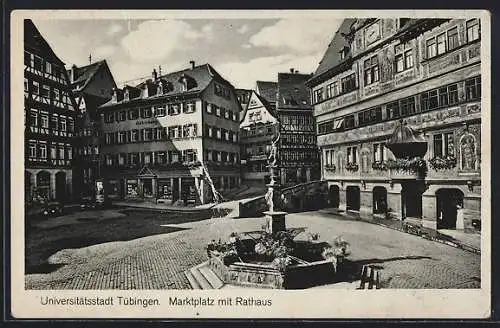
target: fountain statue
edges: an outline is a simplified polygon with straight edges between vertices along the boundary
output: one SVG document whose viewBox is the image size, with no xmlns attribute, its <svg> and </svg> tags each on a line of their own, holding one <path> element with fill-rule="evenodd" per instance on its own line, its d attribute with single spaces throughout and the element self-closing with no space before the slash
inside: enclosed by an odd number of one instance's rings
<svg viewBox="0 0 500 328">
<path fill-rule="evenodd" d="M 282 202 L 280 197 L 279 184 L 276 180 L 276 170 L 278 167 L 278 159 L 279 161 L 278 153 L 280 136 L 279 131 L 276 137 L 272 142 L 271 147 L 271 151 L 268 158 L 268 166 L 270 170 L 270 183 L 266 185 L 268 188 L 265 198 L 269 210 L 263 213 L 266 215 L 266 223 L 267 231 L 271 233 L 275 233 L 286 229 L 285 224 L 285 216 L 287 213 L 282 211 Z"/>
</svg>

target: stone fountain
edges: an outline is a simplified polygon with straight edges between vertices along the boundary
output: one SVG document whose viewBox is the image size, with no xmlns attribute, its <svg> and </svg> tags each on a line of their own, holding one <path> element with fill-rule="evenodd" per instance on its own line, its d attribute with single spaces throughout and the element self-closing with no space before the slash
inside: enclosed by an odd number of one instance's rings
<svg viewBox="0 0 500 328">
<path fill-rule="evenodd" d="M 303 227 L 295 228 L 286 228 L 285 220 L 287 212 L 283 211 L 284 206 L 277 175 L 278 163 L 278 145 L 280 138 L 279 133 L 272 142 L 271 151 L 268 158 L 268 166 L 271 175 L 265 199 L 269 209 L 265 213 L 265 223 L 262 230 L 238 233 L 234 232 L 229 236 L 228 241 L 213 241 L 207 247 L 208 260 L 184 273 L 194 289 L 217 289 L 226 286 L 233 286 L 257 288 L 292 289 L 306 288 L 318 284 L 324 284 L 331 280 L 336 274 L 343 258 L 349 254 L 349 244 L 340 237 L 334 240 L 332 244 L 319 240 L 319 234 L 309 240 L 294 240 L 297 236 L 307 229 Z"/>
</svg>

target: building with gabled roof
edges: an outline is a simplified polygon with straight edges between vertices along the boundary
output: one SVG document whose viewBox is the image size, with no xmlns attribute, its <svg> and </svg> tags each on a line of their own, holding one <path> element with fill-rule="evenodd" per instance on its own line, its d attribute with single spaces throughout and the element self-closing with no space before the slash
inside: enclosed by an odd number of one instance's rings
<svg viewBox="0 0 500 328">
<path fill-rule="evenodd" d="M 290 73 L 278 73 L 276 111 L 279 122 L 280 139 L 279 150 L 279 168 L 281 183 L 283 185 L 291 185 L 299 183 L 307 182 L 319 179 L 319 161 L 316 143 L 315 125 L 310 98 L 309 90 L 305 83 L 312 75 L 306 74 L 299 74 L 292 68 Z"/>
<path fill-rule="evenodd" d="M 395 18 L 345 19 L 335 34 L 314 74 L 306 83 L 310 87 L 318 133 L 317 142 L 322 154 L 322 176 L 329 184 L 331 206 L 368 215 L 384 215 L 398 218 L 430 228 L 439 229 L 479 230 L 481 225 L 481 172 L 480 168 L 481 130 L 481 40 L 479 19 L 472 17 L 466 19 L 427 19 Z"/>
<path fill-rule="evenodd" d="M 247 105 L 242 114 L 242 118 L 240 124 L 240 145 L 243 183 L 249 185 L 263 185 L 270 181 L 270 173 L 267 167 L 267 162 L 271 147 L 272 140 L 277 134 L 278 122 L 275 110 L 266 99 L 255 91 L 252 91 Z"/>
<path fill-rule="evenodd" d="M 61 201 L 70 201 L 73 196 L 73 155 L 75 123 L 75 104 L 71 90 L 70 83 L 63 63 L 55 53 L 31 20 L 27 19 L 24 22 L 24 93 L 25 115 L 25 199 L 27 203 L 44 199 L 57 199 Z"/>
<path fill-rule="evenodd" d="M 112 74 L 106 61 L 102 60 L 84 66 L 78 67 L 74 65 L 67 71 L 73 91 L 77 108 L 75 151 L 78 154 L 76 166 L 80 169 L 74 174 L 74 181 L 80 192 L 81 196 L 93 196 L 94 192 L 96 179 L 100 178 L 100 150 L 103 137 L 101 132 L 100 117 L 97 111 L 97 108 L 111 99 L 116 84 Z"/>
<path fill-rule="evenodd" d="M 234 87 L 217 72 L 211 65 L 207 64 L 197 66 L 191 61 L 191 67 L 159 76 L 154 69 L 151 78 L 134 86 L 128 85 L 121 89 L 115 88 L 111 99 L 99 107 L 104 140 L 101 153 L 102 165 L 101 173 L 106 179 L 108 194 L 111 198 L 128 199 L 142 199 L 156 202 L 179 203 L 204 203 L 217 201 L 217 191 L 227 191 L 238 187 L 240 183 L 239 164 L 239 114 L 241 110 Z"/>
</svg>

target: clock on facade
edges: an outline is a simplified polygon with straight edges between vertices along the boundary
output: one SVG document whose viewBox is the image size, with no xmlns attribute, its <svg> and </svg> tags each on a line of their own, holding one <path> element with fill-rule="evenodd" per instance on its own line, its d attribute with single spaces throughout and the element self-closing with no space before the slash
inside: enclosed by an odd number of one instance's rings
<svg viewBox="0 0 500 328">
<path fill-rule="evenodd" d="M 365 35 L 366 43 L 367 45 L 372 43 L 376 41 L 380 38 L 380 24 L 379 22 L 375 22 L 375 23 L 369 26 L 365 29 Z"/>
</svg>

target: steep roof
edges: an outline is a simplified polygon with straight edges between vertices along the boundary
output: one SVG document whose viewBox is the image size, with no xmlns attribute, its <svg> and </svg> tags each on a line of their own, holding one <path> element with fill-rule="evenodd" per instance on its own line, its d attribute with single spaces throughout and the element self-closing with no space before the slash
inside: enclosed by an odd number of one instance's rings
<svg viewBox="0 0 500 328">
<path fill-rule="evenodd" d="M 144 99 L 144 93 L 147 88 L 149 92 L 147 98 L 152 98 L 169 97 L 173 95 L 190 94 L 201 92 L 205 90 L 213 79 L 231 86 L 233 85 L 223 78 L 209 63 L 182 70 L 166 74 L 158 77 L 157 81 L 148 80 L 140 83 L 134 87 L 141 90 L 139 96 L 128 101 L 123 99 L 114 104 L 111 100 L 102 106 L 103 107 L 113 106 L 118 103 L 132 102 L 140 99 Z M 156 90 L 152 90 L 148 87 L 153 83 L 159 82 L 161 80 L 163 83 L 168 82 L 170 87 L 167 91 L 162 94 L 156 94 Z M 183 79 L 187 80 L 190 86 L 187 91 L 183 91 Z M 133 86 L 125 86 L 129 88 Z"/>
<path fill-rule="evenodd" d="M 271 103 L 276 103 L 277 93 L 278 82 L 266 81 L 257 81 L 256 84 L 257 88 L 257 92 L 260 96 L 264 97 L 267 101 Z"/>
<path fill-rule="evenodd" d="M 310 109 L 311 107 L 309 90 L 305 83 L 311 76 L 310 74 L 287 73 L 278 73 L 278 100 L 278 110 L 283 109 Z"/>
<path fill-rule="evenodd" d="M 350 32 L 352 25 L 358 21 L 355 19 L 344 19 L 329 45 L 314 74 L 315 77 L 320 75 L 324 73 L 343 62 L 347 61 L 351 57 L 350 50 L 344 59 L 341 59 L 340 54 L 341 50 L 346 47 L 349 48 L 349 44 L 344 35 Z"/>
<path fill-rule="evenodd" d="M 265 108 L 273 117 L 277 118 L 277 114 L 275 109 L 274 108 L 267 100 L 256 92 L 257 91 L 250 90 L 250 93 L 249 102 L 251 98 L 254 94 L 259 100 Z M 247 105 L 240 113 L 240 124 L 244 119 L 248 110 L 249 105 Z"/>
<path fill-rule="evenodd" d="M 79 67 L 74 66 L 70 69 L 66 71 L 71 78 L 72 70 L 74 70 L 73 82 L 71 80 L 71 85 L 73 89 L 84 89 L 99 70 L 99 69 L 105 65 L 107 65 L 105 59 L 85 66 Z"/>
<path fill-rule="evenodd" d="M 48 43 L 41 34 L 34 24 L 32 20 L 28 19 L 24 19 L 24 46 L 26 50 L 29 50 L 45 58 L 45 59 L 49 59 L 63 66 L 64 66 L 64 62 L 56 55 Z"/>
</svg>

